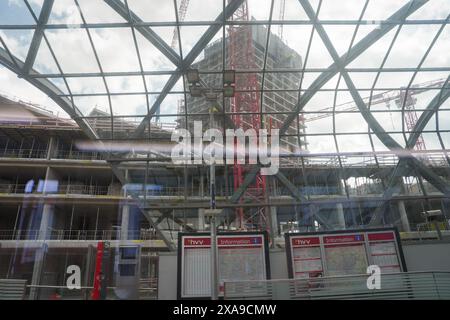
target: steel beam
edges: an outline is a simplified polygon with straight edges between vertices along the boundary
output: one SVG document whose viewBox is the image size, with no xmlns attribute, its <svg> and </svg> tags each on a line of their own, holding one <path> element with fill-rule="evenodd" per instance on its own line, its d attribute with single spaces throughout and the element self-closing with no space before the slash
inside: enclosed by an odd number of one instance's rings
<svg viewBox="0 0 450 320">
<path fill-rule="evenodd" d="M 301 202 L 303 201 L 307 201 L 307 200 L 298 190 L 287 178 L 281 171 L 277 171 L 279 172 L 276 175 L 276 176 L 281 183 L 286 187 L 295 199 Z"/>
<path fill-rule="evenodd" d="M 413 148 L 415 146 L 416 142 L 420 135 L 429 121 L 439 108 L 450 96 L 450 75 L 446 80 L 440 92 L 436 95 L 425 109 L 419 118 L 408 140 L 406 147 L 409 149 Z"/>
<path fill-rule="evenodd" d="M 154 220 L 152 216 L 149 211 L 144 209 L 141 205 L 138 205 L 137 207 L 155 230 L 157 234 L 164 242 L 170 251 L 174 251 L 174 246 L 170 240 L 165 236 L 159 228 L 158 225 L 157 220 Z M 127 184 L 127 180 L 125 176 L 123 174 L 118 168 L 116 164 L 110 163 L 111 168 L 114 174 L 123 186 Z M 141 201 L 138 199 L 136 199 L 138 204 L 141 204 Z"/>
<path fill-rule="evenodd" d="M 155 70 L 153 71 L 128 71 L 106 72 L 101 73 L 99 72 L 73 73 L 65 73 L 65 76 L 69 78 L 84 77 L 100 77 L 103 75 L 106 77 L 116 77 L 133 76 L 148 75 L 153 76 L 166 75 L 170 75 L 180 72 L 173 70 Z M 395 67 L 388 67 L 384 68 L 370 67 L 367 68 L 360 67 L 356 68 L 345 68 L 346 71 L 352 73 L 367 73 L 378 72 L 382 73 L 403 72 L 416 72 L 418 68 L 406 67 L 399 68 Z M 275 68 L 265 72 L 269 74 L 282 73 L 319 73 L 329 71 L 325 68 L 312 68 L 298 69 Z M 450 67 L 421 67 L 420 72 L 445 72 L 450 71 Z M 30 75 L 30 77 L 41 78 L 61 78 L 61 73 L 41 73 L 34 75 Z M 245 70 L 235 70 L 236 74 L 249 73 L 261 73 L 261 70 L 251 69 Z M 222 71 L 218 70 L 210 70 L 206 71 L 199 71 L 200 74 L 222 74 Z M 290 89 L 286 91 L 292 90 Z"/>
<path fill-rule="evenodd" d="M 34 33 L 26 58 L 25 62 L 23 66 L 22 73 L 27 76 L 30 72 L 30 71 L 33 66 L 44 34 L 45 26 L 47 23 L 53 6 L 54 0 L 45 0 L 42 6 L 38 22 L 37 23 L 37 27 Z"/>
<path fill-rule="evenodd" d="M 82 114 L 72 102 L 66 97 L 61 96 L 62 92 L 60 89 L 47 79 L 25 77 L 26 80 L 46 94 L 62 108 L 65 112 L 71 116 L 85 133 L 92 139 L 98 139 L 97 135 L 88 122 L 82 118 Z M 24 62 L 14 56 L 12 56 L 4 49 L 0 48 L 0 63 L 13 72 L 19 74 L 23 71 Z M 37 73 L 32 69 L 30 69 L 31 74 Z"/>
<path fill-rule="evenodd" d="M 433 115 L 439 108 L 450 96 L 450 89 L 448 86 L 450 79 L 449 75 L 440 92 L 434 97 L 421 115 L 412 132 L 407 142 L 407 148 L 410 149 L 414 147 L 416 142 L 424 128 L 427 124 Z M 406 175 L 406 173 L 399 173 L 403 167 L 407 166 L 407 161 L 401 158 L 396 168 L 392 174 L 387 187 L 383 195 L 383 199 L 388 200 L 392 199 L 393 193 L 399 189 L 397 188 L 399 177 Z M 375 225 L 380 224 L 382 216 L 384 212 L 386 202 L 383 202 L 374 212 L 369 225 Z"/>
<path fill-rule="evenodd" d="M 165 210 L 165 212 L 161 212 L 160 210 L 154 210 L 158 212 L 159 212 L 160 216 L 158 218 L 155 222 L 156 225 L 159 225 L 163 220 L 165 218 L 169 219 L 173 221 L 179 225 L 184 227 L 187 231 L 191 232 L 195 232 L 197 231 L 193 228 L 187 225 L 187 223 L 181 219 L 177 217 L 173 217 L 170 215 L 173 210 Z"/>
<path fill-rule="evenodd" d="M 54 23 L 45 25 L 45 29 L 51 30 L 68 29 L 86 29 L 125 28 L 130 26 L 130 24 L 125 22 L 103 22 L 97 23 L 89 23 L 75 24 L 73 23 L 63 24 Z M 150 27 L 166 27 L 189 26 L 209 26 L 212 24 L 218 24 L 223 25 L 223 22 L 212 21 L 205 20 L 203 21 L 147 21 L 139 23 L 135 22 L 135 26 Z M 411 19 L 404 21 L 383 21 L 382 24 L 387 24 L 387 23 L 396 25 L 400 24 L 409 25 L 437 25 L 448 24 L 447 19 Z M 342 20 L 324 19 L 319 21 L 323 25 L 345 25 L 349 26 L 362 25 L 369 25 L 374 23 L 374 21 L 365 19 L 360 21 L 351 19 L 347 20 Z M 273 25 L 306 26 L 315 24 L 309 20 L 288 19 L 282 20 L 277 20 L 275 19 L 271 21 Z M 33 24 L 0 24 L 0 30 L 33 30 L 37 28 L 37 26 Z M 229 20 L 225 22 L 225 26 L 234 25 L 268 25 L 270 21 L 266 20 L 238 21 Z"/>
<path fill-rule="evenodd" d="M 340 71 L 344 70 L 345 66 L 349 64 L 359 56 L 374 43 L 380 39 L 395 27 L 397 25 L 392 23 L 394 21 L 402 21 L 421 7 L 429 0 L 411 0 L 392 15 L 385 21 L 381 22 L 380 27 L 372 31 L 351 48 L 346 54 L 340 57 L 314 80 L 314 81 L 300 98 L 293 111 L 286 119 L 280 129 L 280 135 L 283 135 L 300 112 L 322 86 L 331 79 Z M 314 14 L 310 19 L 316 26 L 321 24 L 314 22 Z"/>
<path fill-rule="evenodd" d="M 301 203 L 307 201 L 309 201 L 302 195 L 301 195 L 297 188 L 293 185 L 281 171 L 277 171 L 279 172 L 275 175 L 279 180 L 289 191 L 296 200 Z M 330 225 L 327 220 L 320 216 L 320 208 L 313 204 L 309 205 L 310 210 L 306 217 L 315 216 L 318 222 L 319 222 L 323 225 L 328 229 L 332 229 Z"/>
<path fill-rule="evenodd" d="M 314 95 L 325 83 L 331 79 L 338 73 L 339 69 L 344 67 L 353 61 L 374 43 L 380 39 L 395 27 L 396 25 L 390 23 L 393 21 L 401 21 L 413 13 L 429 1 L 427 0 L 412 0 L 406 4 L 386 20 L 381 22 L 380 27 L 372 31 L 356 44 L 345 54 L 336 61 L 312 83 L 306 92 L 301 97 L 294 109 L 296 114 L 289 115 L 280 129 L 280 135 L 286 132 L 289 127 L 296 116 L 310 100 Z M 319 23 L 315 23 L 316 27 L 322 25 Z M 302 5 L 304 1 L 299 0 Z M 310 19 L 314 19 L 314 17 L 309 17 Z"/>
<path fill-rule="evenodd" d="M 103 0 L 125 20 L 132 25 L 138 31 L 149 41 L 161 52 L 176 66 L 179 67 L 181 62 L 180 56 L 162 39 L 148 26 L 140 26 L 135 24 L 144 23 L 133 11 L 128 12 L 127 7 L 119 0 Z"/>
<path fill-rule="evenodd" d="M 159 109 L 162 102 L 181 76 L 181 74 L 185 69 L 189 67 L 221 28 L 223 24 L 214 24 L 209 27 L 181 63 L 180 73 L 173 74 L 169 79 L 161 93 L 152 106 L 149 113 L 142 121 L 136 129 L 132 136 L 133 137 L 137 137 L 141 136 L 150 120 L 155 113 Z M 214 20 L 222 22 L 232 16 L 233 13 L 237 10 L 244 0 L 235 0 L 230 2 L 229 2 L 224 11 Z"/>
<path fill-rule="evenodd" d="M 371 129 L 385 146 L 392 150 L 399 150 L 403 149 L 383 128 L 373 116 L 361 97 L 348 74 L 344 69 L 337 52 L 331 42 L 322 25 L 316 25 L 316 29 L 323 42 L 339 69 L 341 74 L 344 79 L 351 94 L 361 114 L 368 124 Z M 400 159 L 404 159 L 419 171 L 420 174 L 445 195 L 450 196 L 450 189 L 447 183 L 427 167 L 414 157 L 409 158 L 403 157 L 399 157 Z M 313 20 L 315 13 L 308 0 L 299 0 L 309 18 Z M 379 214 L 371 220 L 371 224 L 372 224 L 379 220 Z M 389 188 L 388 194 L 393 192 L 394 188 Z M 401 161 L 397 166 L 402 166 Z"/>
<path fill-rule="evenodd" d="M 254 180 L 259 172 L 260 168 L 259 166 L 253 166 L 250 171 L 245 177 L 244 181 L 243 182 L 230 198 L 230 202 L 233 203 L 237 203 L 242 196 L 245 192 L 245 191 L 248 187 Z"/>
</svg>

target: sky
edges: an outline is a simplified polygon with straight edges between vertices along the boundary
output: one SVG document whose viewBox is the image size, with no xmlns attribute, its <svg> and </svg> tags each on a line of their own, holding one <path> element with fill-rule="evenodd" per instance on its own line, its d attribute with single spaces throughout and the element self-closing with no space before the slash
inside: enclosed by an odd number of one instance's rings
<svg viewBox="0 0 450 320">
<path fill-rule="evenodd" d="M 99 68 L 85 30 L 74 28 L 70 29 L 46 30 L 45 33 L 63 71 L 67 73 L 98 72 Z M 139 63 L 130 28 L 111 28 L 90 30 L 104 72 L 139 71 Z M 385 67 L 417 67 L 441 25 L 407 25 L 402 28 L 385 63 Z M 336 116 L 336 131 L 340 133 L 358 133 L 354 135 L 342 135 L 337 137 L 340 151 L 371 151 L 367 133 L 367 124 L 359 114 L 344 114 Z M 3 67 L 0 67 L 0 92 L 40 104 L 62 115 L 63 111 L 47 96 Z M 175 21 L 174 4 L 172 0 L 128 0 L 129 7 L 146 22 Z M 361 25 L 356 36 L 356 42 L 378 26 L 377 22 L 386 18 L 405 4 L 407 0 L 370 0 L 362 19 L 373 21 L 373 24 Z M 363 0 L 323 0 L 319 16 L 321 20 L 357 20 L 365 3 Z M 0 25 L 25 25 L 34 24 L 34 20 L 22 0 L 0 0 Z M 175 66 L 136 31 L 137 40 L 144 71 L 175 70 Z M 396 32 L 395 28 L 349 65 L 350 68 L 362 68 L 379 67 Z M 87 23 L 124 22 L 107 4 L 99 0 L 78 0 Z M 447 24 L 423 63 L 423 67 L 450 67 L 450 25 Z M 221 12 L 223 0 L 190 0 L 185 21 L 211 21 Z M 304 59 L 312 27 L 308 25 L 284 25 L 283 38 L 286 44 L 298 52 Z M 82 19 L 73 0 L 56 0 L 48 24 L 81 24 Z M 20 58 L 25 59 L 33 35 L 31 30 L 0 30 L 0 34 L 12 52 Z M 147 109 L 145 95 L 123 96 L 112 97 L 112 108 L 115 115 L 145 114 Z M 431 0 L 408 19 L 445 19 L 450 13 L 450 0 Z M 325 30 L 340 56 L 348 50 L 355 26 L 338 26 L 325 26 Z M 333 62 L 317 33 L 315 33 L 305 68 L 326 68 Z M 141 92 L 145 90 L 141 77 L 108 77 L 106 81 L 111 92 Z M 72 93 L 106 93 L 105 87 L 101 78 L 68 78 Z M 382 92 L 384 88 L 399 88 L 407 85 L 412 77 L 412 72 L 384 73 L 379 77 L 374 94 Z M 384 113 L 375 113 L 375 117 L 386 130 L 401 131 L 401 113 L 390 112 L 385 104 L 373 106 L 375 110 L 384 110 Z M 46 42 L 42 41 L 34 67 L 39 73 L 59 73 Z M 183 57 L 187 54 L 208 26 L 182 26 L 180 34 Z M 109 113 L 109 105 L 106 95 L 86 98 L 77 97 L 74 101 L 83 114 L 87 115 L 94 106 Z M 336 152 L 335 141 L 331 135 L 308 137 L 309 149 L 314 152 Z M 250 15 L 257 20 L 269 20 L 271 0 L 248 0 Z M 332 106 L 335 98 L 334 92 L 318 92 L 306 106 L 304 110 L 313 111 Z M 306 20 L 307 16 L 297 0 L 286 0 L 284 20 Z M 332 117 L 308 123 L 307 134 L 331 134 L 333 125 Z M 349 73 L 357 88 L 371 88 L 376 73 L 353 73 Z M 177 102 L 184 96 L 177 94 L 170 94 L 161 105 L 161 113 L 173 114 L 177 112 Z M 418 72 L 413 84 L 448 77 L 448 72 Z M 146 76 L 148 91 L 160 91 L 169 76 Z M 449 110 L 440 112 L 438 122 L 441 130 L 450 130 L 450 102 L 448 101 L 440 108 Z M 417 96 L 416 108 L 424 108 L 438 91 L 432 90 Z M 173 34 L 173 27 L 152 28 L 169 45 Z M 423 134 L 428 148 L 440 149 L 436 133 Z M 336 96 L 337 105 L 353 100 L 348 92 L 340 91 Z M 301 87 L 306 88 L 312 83 L 319 73 L 306 73 Z M 280 0 L 274 0 L 273 19 L 280 19 Z M 38 16 L 43 0 L 30 0 L 34 12 Z M 336 89 L 338 79 L 337 75 L 325 85 L 325 89 Z M 61 79 L 51 79 L 54 83 L 67 93 Z M 435 130 L 437 121 L 433 117 L 426 129 Z M 403 146 L 404 137 L 400 134 L 392 136 Z M 183 90 L 181 79 L 174 87 L 174 91 Z M 450 133 L 442 133 L 444 140 L 450 145 Z M 376 147 L 385 151 L 384 146 L 375 138 Z M 347 89 L 342 78 L 338 89 Z M 314 0 L 310 4 L 316 9 L 320 1 Z M 274 24 L 271 31 L 276 34 L 280 28 Z M 223 33 L 221 29 L 212 41 L 219 39 Z M 361 97 L 368 96 L 369 92 L 360 90 Z M 154 101 L 158 95 L 150 95 L 150 102 Z M 397 107 L 392 103 L 392 111 Z M 176 51 L 180 52 L 177 44 Z"/>
</svg>

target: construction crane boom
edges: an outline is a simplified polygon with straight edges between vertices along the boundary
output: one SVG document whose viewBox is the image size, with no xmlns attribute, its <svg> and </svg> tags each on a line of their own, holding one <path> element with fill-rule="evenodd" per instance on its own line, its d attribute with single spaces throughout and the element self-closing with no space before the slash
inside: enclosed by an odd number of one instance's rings
<svg viewBox="0 0 450 320">
<path fill-rule="evenodd" d="M 397 106 L 400 102 L 400 108 L 401 106 L 402 100 L 401 96 L 405 89 L 401 88 L 403 89 L 397 90 L 391 90 L 380 93 L 372 96 L 372 99 L 370 104 L 371 106 L 383 103 L 385 103 L 390 106 L 390 101 L 396 101 Z M 411 86 L 408 92 L 410 96 L 416 95 L 432 89 L 439 89 L 444 83 L 446 79 L 438 79 L 422 83 Z M 333 107 L 322 108 L 316 111 L 320 114 L 310 117 L 306 117 L 305 122 L 309 122 L 332 116 L 333 112 Z M 350 101 L 336 106 L 335 110 L 340 112 L 345 111 L 354 111 L 358 110 L 358 109 L 354 102 Z M 370 97 L 366 97 L 362 100 L 368 105 Z M 328 113 L 324 113 L 324 111 L 331 111 Z"/>
<path fill-rule="evenodd" d="M 178 21 L 180 22 L 184 21 L 185 17 L 186 17 L 187 9 L 189 4 L 189 0 L 181 0 L 179 9 L 178 10 Z M 172 49 L 176 48 L 176 47 L 178 40 L 178 32 L 177 27 L 175 27 L 173 33 L 172 41 L 171 43 L 171 47 Z"/>
<path fill-rule="evenodd" d="M 284 20 L 285 12 L 285 8 L 286 2 L 285 0 L 281 0 L 280 5 L 279 17 L 278 17 L 280 21 L 282 21 Z M 283 24 L 280 24 L 278 27 L 278 36 L 283 42 Z"/>
<path fill-rule="evenodd" d="M 362 98 L 366 105 L 370 104 L 372 106 L 383 103 L 390 109 L 390 104 L 393 100 L 398 108 L 405 108 L 404 116 L 406 125 L 408 130 L 413 130 L 418 119 L 415 109 L 415 104 L 417 100 L 414 96 L 433 89 L 440 89 L 447 79 L 437 79 L 413 85 L 407 90 L 404 88 L 400 88 L 400 90 L 390 90 L 372 96 L 372 100 L 368 97 Z M 352 101 L 335 106 L 337 108 L 329 107 L 318 110 L 318 114 L 311 117 L 306 117 L 305 122 L 310 122 L 325 118 L 332 116 L 334 111 L 342 112 L 359 110 L 355 103 Z M 425 145 L 422 136 L 420 136 L 415 147 L 416 150 L 425 150 Z"/>
</svg>

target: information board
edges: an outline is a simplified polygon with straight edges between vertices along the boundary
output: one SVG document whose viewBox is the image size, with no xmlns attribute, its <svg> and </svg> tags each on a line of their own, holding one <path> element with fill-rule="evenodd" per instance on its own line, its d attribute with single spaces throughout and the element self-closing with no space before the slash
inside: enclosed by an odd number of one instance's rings
<svg viewBox="0 0 450 320">
<path fill-rule="evenodd" d="M 384 228 L 382 229 L 350 230 L 340 231 L 308 233 L 291 233 L 285 234 L 289 274 L 291 278 L 307 278 L 327 276 L 359 274 L 366 274 L 368 265 L 378 265 L 383 273 L 388 273 L 406 271 L 398 234 L 395 228 Z"/>
<path fill-rule="evenodd" d="M 262 280 L 269 279 L 270 275 L 269 268 L 268 245 L 265 233 L 221 233 L 217 235 L 217 250 L 219 285 L 219 295 L 223 295 L 224 286 L 224 282 L 229 281 L 252 280 Z M 178 294 L 179 298 L 206 298 L 211 296 L 211 241 L 209 235 L 205 233 L 181 233 L 179 237 L 178 260 Z"/>
<path fill-rule="evenodd" d="M 370 253 L 373 263 L 374 264 L 380 267 L 382 272 L 390 273 L 393 272 L 401 272 L 401 267 L 397 249 L 397 245 L 395 235 L 393 232 L 382 232 L 380 233 L 376 233 L 368 234 L 368 237 L 370 249 Z"/>
<path fill-rule="evenodd" d="M 368 264 L 365 247 L 364 239 L 364 234 L 358 233 L 356 234 L 352 234 L 332 236 L 323 236 L 325 258 L 328 276 L 339 275 L 361 274 L 366 272 Z"/>
<path fill-rule="evenodd" d="M 299 237 L 292 240 L 292 259 L 294 267 L 293 267 L 295 274 L 295 278 L 300 278 L 315 277 L 323 274 L 323 267 L 320 246 L 320 237 Z"/>
</svg>

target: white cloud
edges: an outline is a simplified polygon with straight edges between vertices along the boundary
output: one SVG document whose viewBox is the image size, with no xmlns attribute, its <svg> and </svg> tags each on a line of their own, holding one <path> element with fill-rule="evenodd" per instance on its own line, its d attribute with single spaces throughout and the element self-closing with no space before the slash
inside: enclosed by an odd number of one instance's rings
<svg viewBox="0 0 450 320">
<path fill-rule="evenodd" d="M 100 72 L 86 33 L 84 29 L 46 30 L 47 36 L 62 68 L 65 73 Z M 140 71 L 130 28 L 91 29 L 96 49 L 104 71 Z M 399 66 L 416 67 L 437 30 L 438 26 L 414 25 L 404 26 L 387 62 L 387 66 Z M 130 8 L 145 21 L 175 21 L 173 1 L 151 1 L 129 0 Z M 2 90 L 56 108 L 49 98 L 2 68 L 0 75 Z M 347 0 L 343 1 L 323 0 L 320 19 L 357 19 L 364 1 Z M 143 66 L 146 71 L 165 70 L 174 70 L 175 66 L 137 31 L 137 41 L 142 57 Z M 125 21 L 101 0 L 79 0 L 87 23 L 112 22 Z M 371 47 L 368 51 L 349 66 L 353 67 L 379 67 L 394 34 L 395 29 Z M 185 21 L 214 20 L 222 7 L 222 0 L 207 1 L 192 0 Z M 425 62 L 425 66 L 450 66 L 450 28 L 448 25 Z M 57 0 L 50 18 L 50 23 L 78 24 L 82 21 L 73 0 Z M 129 115 L 146 112 L 145 96 L 118 96 L 113 99 L 113 114 Z M 311 26 L 284 26 L 284 41 L 305 57 Z M 408 1 L 376 0 L 369 3 L 364 19 L 378 20 L 386 18 Z M 102 78 L 69 78 L 68 82 L 73 93 L 106 93 Z M 319 36 L 315 34 L 307 67 L 327 68 L 333 62 Z M 450 11 L 450 1 L 436 0 L 428 3 L 414 14 L 413 18 L 444 18 Z M 116 77 L 107 79 L 111 92 L 123 92 L 144 91 L 141 77 Z M 355 26 L 337 27 L 327 26 L 326 30 L 339 53 L 345 53 Z M 11 50 L 20 57 L 26 56 L 30 39 L 13 32 L 1 33 Z M 339 117 L 338 129 L 344 131 L 360 131 L 368 127 L 358 114 Z M 81 110 L 86 114 L 95 106 L 109 112 L 108 100 L 105 96 L 76 98 Z M 49 50 L 43 41 L 36 62 L 36 69 L 45 72 L 57 72 Z M 259 20 L 269 20 L 270 0 L 249 0 L 250 15 Z M 406 86 L 412 74 L 404 73 L 383 74 L 378 83 L 378 87 L 393 86 Z M 206 28 L 196 27 L 201 32 L 194 32 L 195 27 L 183 27 L 181 32 L 184 54 L 192 47 Z M 333 93 L 318 93 L 308 104 L 304 110 L 316 110 L 333 105 Z M 285 19 L 307 19 L 298 0 L 286 0 Z M 330 119 L 308 124 L 307 132 L 333 133 Z M 356 73 L 351 75 L 357 87 L 370 88 L 375 74 Z M 161 106 L 161 111 L 171 114 L 177 112 L 177 102 L 181 95 L 169 95 Z M 161 90 L 169 76 L 146 76 L 149 91 Z M 331 146 L 329 138 L 311 137 L 311 151 L 325 151 Z M 368 141 L 357 137 L 340 139 L 345 146 L 359 148 Z M 173 27 L 153 28 L 169 45 L 173 32 Z M 390 114 L 377 115 L 384 127 L 391 131 Z M 319 74 L 305 74 L 303 88 L 307 88 Z M 357 36 L 357 41 L 374 28 L 374 26 L 361 26 Z M 351 100 L 349 93 L 338 93 L 338 104 Z M 275 1 L 273 19 L 278 20 L 280 1 Z M 336 84 L 337 76 L 324 86 L 333 90 Z M 9 0 L 9 4 L 20 6 L 27 10 L 18 0 Z M 33 4 L 40 6 L 43 1 L 33 0 Z M 272 26 L 272 32 L 276 33 L 279 26 Z M 312 1 L 313 9 L 317 7 L 317 1 Z M 441 78 L 446 74 L 436 74 L 436 78 Z M 433 73 L 425 78 L 433 80 Z M 182 90 L 180 81 L 176 90 Z M 418 100 L 422 107 L 426 102 Z"/>
</svg>

